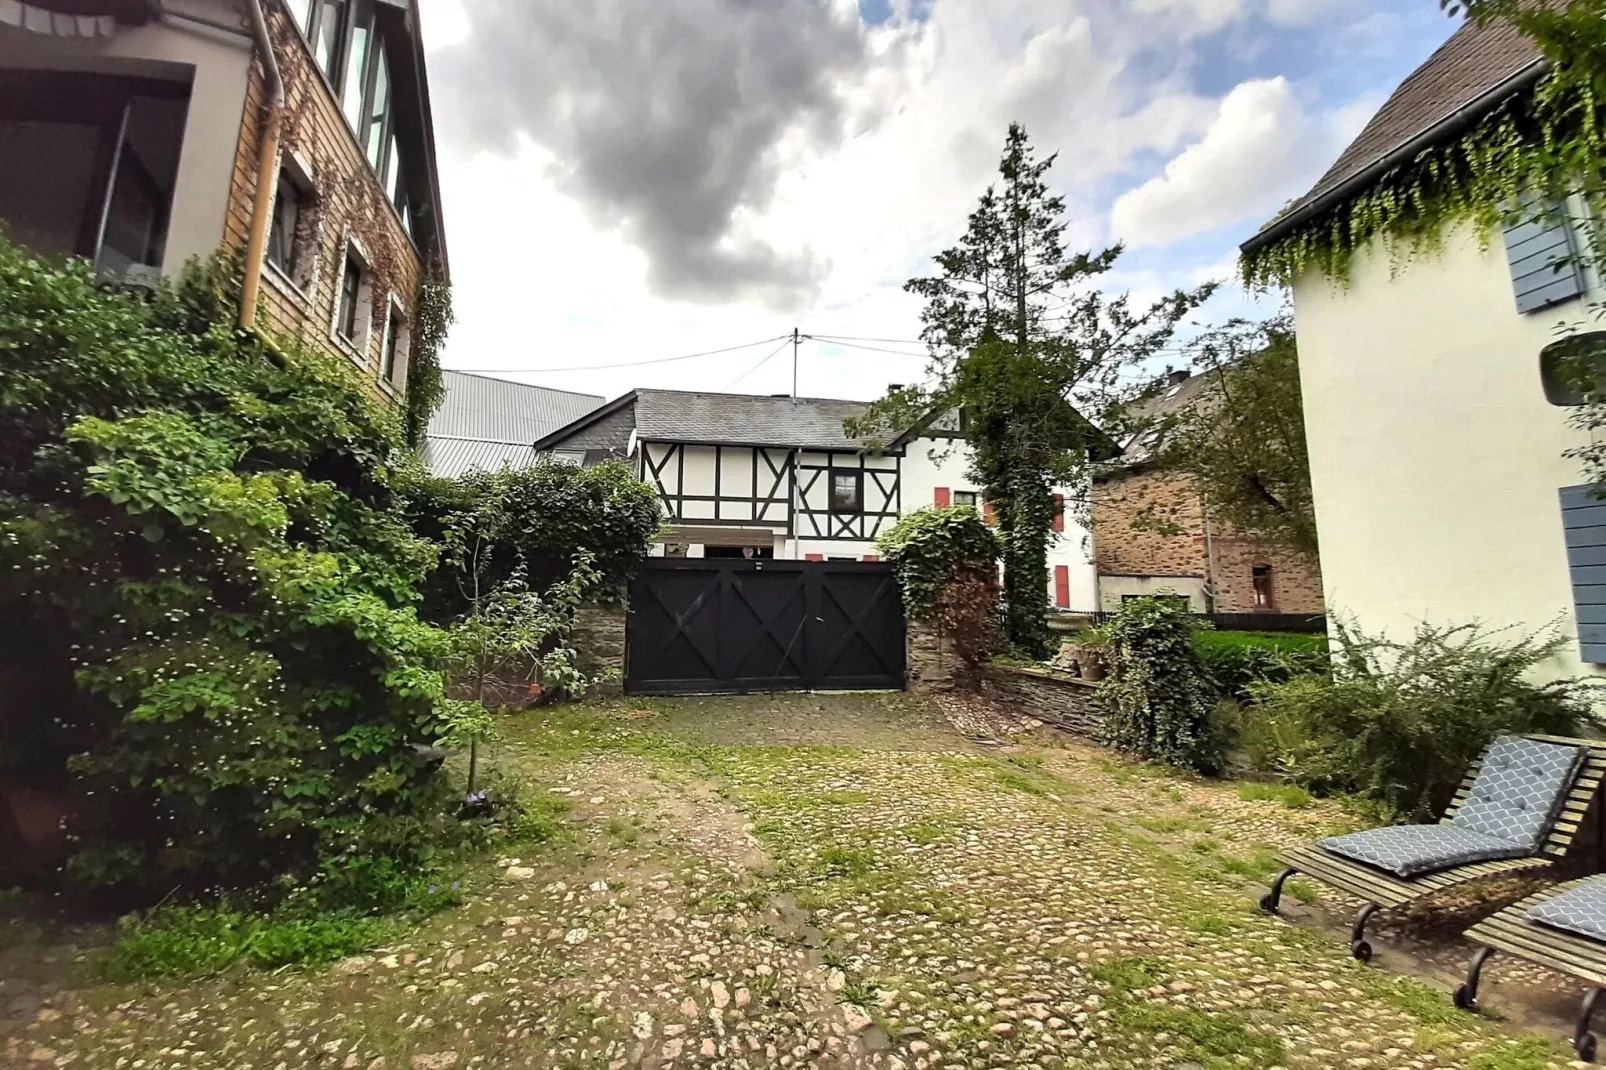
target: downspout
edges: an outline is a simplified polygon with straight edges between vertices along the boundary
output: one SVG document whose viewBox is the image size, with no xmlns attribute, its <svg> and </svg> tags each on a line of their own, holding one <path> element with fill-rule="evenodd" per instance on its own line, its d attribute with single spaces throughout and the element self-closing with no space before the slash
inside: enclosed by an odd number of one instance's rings
<svg viewBox="0 0 1606 1070">
<path fill-rule="evenodd" d="M 1203 518 L 1206 556 L 1206 589 L 1207 613 L 1215 613 L 1217 592 L 1216 583 L 1216 566 L 1213 537 L 1208 501 L 1205 495 L 1201 492 L 1200 501 Z"/>
<path fill-rule="evenodd" d="M 255 45 L 263 63 L 267 104 L 258 150 L 256 186 L 248 235 L 238 326 L 247 332 L 254 329 L 267 239 L 271 220 L 270 210 L 275 191 L 282 122 L 286 101 L 284 82 L 272 45 L 261 0 L 247 0 Z"/>
</svg>

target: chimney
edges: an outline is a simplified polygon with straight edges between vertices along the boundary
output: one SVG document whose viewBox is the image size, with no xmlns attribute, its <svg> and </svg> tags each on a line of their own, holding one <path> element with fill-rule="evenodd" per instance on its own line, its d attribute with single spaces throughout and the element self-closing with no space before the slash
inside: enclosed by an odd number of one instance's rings
<svg viewBox="0 0 1606 1070">
<path fill-rule="evenodd" d="M 1168 371 L 1167 376 L 1168 385 L 1174 386 L 1179 385 L 1187 380 L 1191 377 L 1191 371 L 1187 369 Z"/>
</svg>

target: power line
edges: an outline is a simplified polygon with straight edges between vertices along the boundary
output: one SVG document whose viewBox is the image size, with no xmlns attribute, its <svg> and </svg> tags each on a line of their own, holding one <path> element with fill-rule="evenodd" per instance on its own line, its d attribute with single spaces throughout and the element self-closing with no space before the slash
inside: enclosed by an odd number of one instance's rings
<svg viewBox="0 0 1606 1070">
<path fill-rule="evenodd" d="M 721 392 L 729 390 L 757 371 L 775 357 L 785 350 L 787 346 L 793 344 L 793 340 L 790 335 L 784 337 L 780 346 L 724 387 Z"/>
<path fill-rule="evenodd" d="M 734 352 L 752 348 L 784 338 L 790 341 L 791 334 L 776 336 L 736 346 L 671 357 L 607 364 L 553 368 L 443 369 L 467 374 L 547 374 L 563 372 L 606 370 L 669 363 Z"/>
<path fill-rule="evenodd" d="M 820 336 L 804 336 L 823 343 L 851 349 L 870 351 L 910 357 L 927 357 L 928 353 L 915 353 L 863 345 L 830 339 Z"/>
<path fill-rule="evenodd" d="M 853 336 L 840 336 L 812 335 L 816 339 L 826 341 L 842 341 L 873 342 L 895 344 L 920 345 L 927 344 L 922 340 L 865 337 Z"/>
</svg>

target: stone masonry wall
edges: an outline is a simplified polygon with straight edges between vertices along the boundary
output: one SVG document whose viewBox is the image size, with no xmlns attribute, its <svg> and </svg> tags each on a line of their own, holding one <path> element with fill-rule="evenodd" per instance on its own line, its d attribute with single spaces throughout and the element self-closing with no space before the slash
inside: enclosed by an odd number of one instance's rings
<svg viewBox="0 0 1606 1070">
<path fill-rule="evenodd" d="M 381 400 L 400 397 L 400 388 L 381 379 L 384 339 L 391 300 L 397 301 L 408 324 L 413 321 L 422 269 L 419 256 L 320 71 L 312 61 L 299 32 L 280 3 L 267 7 L 275 50 L 285 76 L 288 105 L 282 132 L 282 160 L 307 167 L 312 184 L 310 204 L 298 229 L 294 278 L 265 263 L 260 308 L 264 323 L 282 335 L 345 357 L 361 370 Z M 254 197 L 264 89 L 260 62 L 253 64 L 224 229 L 226 245 L 243 248 L 247 240 Z M 347 245 L 354 238 L 369 265 L 370 287 L 366 324 L 355 347 L 333 337 L 336 306 Z M 395 381 L 405 384 L 405 357 L 399 359 Z"/>
<path fill-rule="evenodd" d="M 907 628 L 907 691 L 916 694 L 932 694 L 953 690 L 953 675 L 960 662 L 950 640 L 940 635 L 934 625 L 924 621 L 909 621 Z"/>
<path fill-rule="evenodd" d="M 609 674 L 610 680 L 597 688 L 598 693 L 614 695 L 622 694 L 622 680 L 625 662 L 626 628 L 626 609 L 622 606 L 586 606 L 580 610 L 573 637 L 579 669 L 591 676 Z"/>
<path fill-rule="evenodd" d="M 1063 731 L 1093 741 L 1098 741 L 1103 715 L 1097 684 L 1049 672 L 1011 666 L 993 665 L 985 671 L 983 693 L 989 697 L 1008 704 L 1024 716 L 1032 717 Z"/>
<path fill-rule="evenodd" d="M 1272 569 L 1274 612 L 1319 614 L 1325 611 L 1319 567 L 1295 554 L 1216 528 L 1207 544 L 1203 501 L 1189 478 L 1163 472 L 1143 471 L 1097 482 L 1092 489 L 1092 515 L 1096 563 L 1100 576 L 1214 577 L 1216 613 L 1254 613 L 1253 567 L 1268 564 Z M 1214 551 L 1214 570 L 1207 559 L 1207 545 Z M 1145 530 L 1151 526 L 1163 526 L 1166 530 Z"/>
</svg>

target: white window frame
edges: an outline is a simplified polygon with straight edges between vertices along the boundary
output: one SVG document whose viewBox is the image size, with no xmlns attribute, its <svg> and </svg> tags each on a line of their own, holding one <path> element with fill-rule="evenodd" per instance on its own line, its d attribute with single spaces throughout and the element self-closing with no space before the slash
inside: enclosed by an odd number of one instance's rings
<svg viewBox="0 0 1606 1070">
<path fill-rule="evenodd" d="M 339 246 L 341 254 L 335 260 L 332 282 L 333 290 L 332 313 L 329 332 L 331 341 L 361 367 L 370 368 L 373 364 L 373 259 L 358 238 L 348 232 Z M 356 259 L 361 267 L 362 275 L 357 298 L 355 331 L 356 337 L 348 338 L 340 332 L 341 309 L 344 292 L 344 275 L 348 259 Z"/>
</svg>

